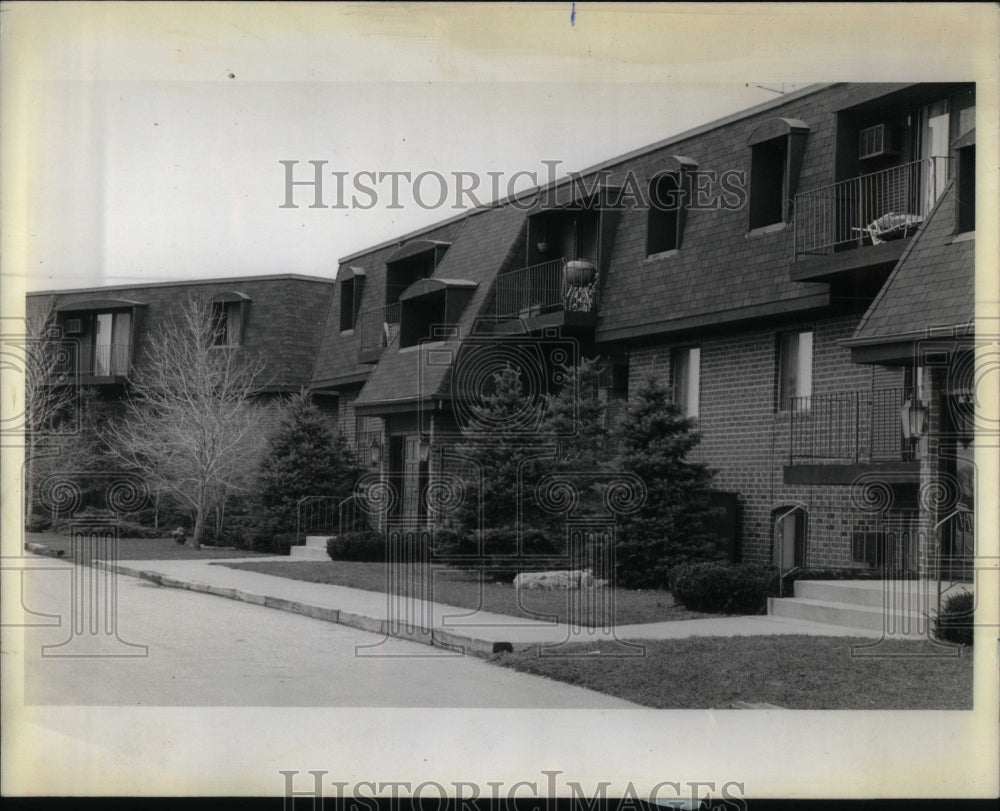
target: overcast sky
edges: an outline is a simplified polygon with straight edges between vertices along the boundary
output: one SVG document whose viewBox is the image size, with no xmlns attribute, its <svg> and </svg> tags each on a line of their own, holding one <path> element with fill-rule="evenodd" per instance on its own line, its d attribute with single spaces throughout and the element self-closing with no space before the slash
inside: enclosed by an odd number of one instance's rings
<svg viewBox="0 0 1000 811">
<path fill-rule="evenodd" d="M 555 3 L 534 7 L 492 5 L 418 9 L 399 4 L 346 6 L 244 4 L 226 9 L 108 3 L 95 6 L 9 6 L 5 11 L 30 58 L 8 48 L 26 92 L 13 98 L 23 119 L 24 263 L 6 263 L 4 274 L 22 273 L 27 290 L 289 272 L 333 276 L 338 258 L 458 213 L 454 172 L 474 173 L 483 200 L 490 199 L 491 172 L 499 172 L 502 193 L 516 172 L 546 173 L 544 161 L 558 161 L 558 174 L 581 169 L 776 96 L 776 92 L 872 69 L 803 40 L 769 52 L 758 46 L 779 19 L 783 29 L 833 35 L 845 15 L 807 16 L 802 8 L 718 7 L 695 17 L 686 7 Z M 351 205 L 351 185 L 360 172 L 438 172 L 448 183 L 446 202 L 437 208 L 437 182 L 424 183 L 422 207 L 411 196 L 404 178 L 396 208 L 385 183 L 376 184 L 381 196 L 367 211 Z M 345 172 L 347 208 L 310 209 L 310 189 L 295 189 L 296 210 L 285 208 L 285 161 L 298 161 L 296 180 L 312 177 L 309 161 L 325 161 L 324 203 L 337 203 L 333 172 Z M 891 59 L 960 20 L 955 12 L 905 40 L 864 30 L 853 35 L 859 54 L 868 36 L 879 59 Z M 943 78 L 947 64 L 925 46 L 920 71 Z M 880 79 L 909 69 L 895 63 Z M 533 185 L 523 174 L 516 188 Z"/>
</svg>

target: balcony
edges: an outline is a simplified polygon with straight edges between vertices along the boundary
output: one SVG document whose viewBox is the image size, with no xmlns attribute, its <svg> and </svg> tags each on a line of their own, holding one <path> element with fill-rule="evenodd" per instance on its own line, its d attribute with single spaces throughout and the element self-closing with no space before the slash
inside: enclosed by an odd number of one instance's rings
<svg viewBox="0 0 1000 811">
<path fill-rule="evenodd" d="M 794 238 L 796 265 L 791 272 L 793 281 L 828 281 L 837 273 L 882 265 L 891 267 L 902 253 L 909 237 L 913 235 L 935 201 L 945 182 L 946 159 L 936 158 L 907 163 L 874 173 L 863 175 L 797 194 L 794 201 Z"/>
<path fill-rule="evenodd" d="M 903 388 L 843 392 L 792 399 L 789 411 L 778 415 L 778 430 L 786 430 L 788 434 L 788 464 L 784 469 L 785 484 L 849 484 L 861 473 L 883 472 L 891 482 L 916 482 L 919 476 L 919 463 L 902 435 L 900 411 L 906 398 Z M 779 424 L 787 419 L 787 426 Z"/>
<path fill-rule="evenodd" d="M 360 313 L 358 317 L 358 330 L 360 334 L 360 342 L 358 360 L 362 363 L 372 363 L 377 362 L 385 348 L 391 344 L 398 334 L 400 322 L 401 305 L 398 301 L 389 305 Z"/>
<path fill-rule="evenodd" d="M 498 321 L 515 319 L 526 323 L 529 331 L 553 326 L 591 328 L 596 324 L 599 294 L 599 279 L 595 265 L 585 260 L 570 261 L 560 258 L 501 274 L 497 280 L 495 293 L 494 314 Z"/>
<path fill-rule="evenodd" d="M 80 382 L 89 384 L 105 382 L 119 382 L 128 376 L 131 360 L 131 347 L 128 343 L 106 344 L 83 344 L 73 341 L 67 341 L 64 346 L 66 352 L 60 352 L 56 370 L 57 375 L 65 374 L 71 376 L 75 372 L 79 377 Z"/>
</svg>

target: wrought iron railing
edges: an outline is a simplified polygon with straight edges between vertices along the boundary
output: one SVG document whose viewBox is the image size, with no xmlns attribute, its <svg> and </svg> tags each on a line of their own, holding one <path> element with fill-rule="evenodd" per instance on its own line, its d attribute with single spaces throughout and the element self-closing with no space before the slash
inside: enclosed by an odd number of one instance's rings
<svg viewBox="0 0 1000 811">
<path fill-rule="evenodd" d="M 911 235 L 922 221 L 939 193 L 936 166 L 943 158 L 933 158 L 904 164 L 878 172 L 863 175 L 797 194 L 794 201 L 795 254 L 823 254 L 840 247 L 870 245 Z"/>
<path fill-rule="evenodd" d="M 598 281 L 596 274 L 591 282 L 584 284 L 574 284 L 567 274 L 567 262 L 564 257 L 501 274 L 497 280 L 495 298 L 495 315 L 500 318 L 527 317 L 560 310 L 576 312 L 595 312 L 597 307 Z"/>
<path fill-rule="evenodd" d="M 913 454 L 903 439 L 900 412 L 904 399 L 904 389 L 889 389 L 839 392 L 791 399 L 789 412 L 780 416 L 788 420 L 790 464 L 803 461 L 841 463 L 860 463 L 909 460 Z"/>
<path fill-rule="evenodd" d="M 126 343 L 96 344 L 67 341 L 64 345 L 58 362 L 56 372 L 66 374 L 77 373 L 81 375 L 98 377 L 123 376 L 128 374 L 131 361 L 131 346 Z"/>
<path fill-rule="evenodd" d="M 399 329 L 401 306 L 399 302 L 360 313 L 359 318 L 360 346 L 361 350 L 373 350 L 387 347 L 395 338 Z"/>
</svg>

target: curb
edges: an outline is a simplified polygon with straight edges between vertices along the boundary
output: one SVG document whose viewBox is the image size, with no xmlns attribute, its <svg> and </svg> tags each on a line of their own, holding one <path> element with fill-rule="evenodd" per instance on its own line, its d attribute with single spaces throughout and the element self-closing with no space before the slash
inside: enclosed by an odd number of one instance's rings
<svg viewBox="0 0 1000 811">
<path fill-rule="evenodd" d="M 441 648 L 460 654 L 471 654 L 481 658 L 489 658 L 497 653 L 514 651 L 515 646 L 509 642 L 487 640 L 439 629 L 401 624 L 397 627 L 385 620 L 282 598 L 274 597 L 230 587 L 223 587 L 185 580 L 137 568 L 95 560 L 92 564 L 98 568 L 148 581 L 160 586 L 202 593 L 296 614 L 372 633 Z"/>
</svg>

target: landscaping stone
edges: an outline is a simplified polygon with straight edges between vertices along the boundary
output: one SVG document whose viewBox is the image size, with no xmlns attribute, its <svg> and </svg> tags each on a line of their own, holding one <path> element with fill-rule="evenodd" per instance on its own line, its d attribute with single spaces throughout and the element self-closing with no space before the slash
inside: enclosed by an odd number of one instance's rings
<svg viewBox="0 0 1000 811">
<path fill-rule="evenodd" d="M 521 589 L 573 590 L 584 588 L 602 588 L 607 584 L 607 580 L 598 580 L 593 577 L 592 570 L 564 570 L 544 572 L 524 572 L 517 575 L 514 580 L 514 588 Z"/>
</svg>

